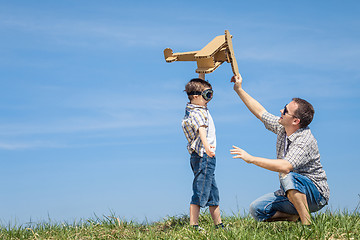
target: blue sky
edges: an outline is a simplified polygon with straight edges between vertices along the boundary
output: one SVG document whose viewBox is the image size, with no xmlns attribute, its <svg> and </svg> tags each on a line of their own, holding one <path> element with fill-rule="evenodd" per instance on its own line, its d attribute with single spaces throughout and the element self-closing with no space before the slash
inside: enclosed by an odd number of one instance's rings
<svg viewBox="0 0 360 240">
<path fill-rule="evenodd" d="M 2 224 L 47 220 L 60 221 L 71 221 L 114 213 L 122 219 L 140 221 L 156 221 L 168 216 L 187 214 L 191 195 L 192 174 L 184 136 L 180 125 L 187 99 L 183 91 L 186 82 L 197 75 L 195 62 L 165 63 L 162 50 L 170 46 L 175 52 L 199 50 L 216 36 L 222 35 L 227 28 L 233 36 L 234 50 L 247 92 L 262 103 L 267 110 L 275 114 L 294 97 L 305 98 L 314 105 L 316 112 L 314 120 L 310 126 L 319 144 L 322 163 L 328 176 L 331 193 L 328 209 L 335 211 L 345 209 L 354 210 L 360 200 L 358 147 L 360 98 L 360 3 L 356 1 L 237 1 L 230 2 L 207 1 L 78 1 L 0 1 L 0 79 L 0 159 L 2 166 L 0 171 L 1 193 L 0 218 Z M 252 200 L 278 188 L 277 174 L 232 158 L 228 150 L 234 144 L 257 156 L 275 158 L 275 138 L 244 106 L 233 90 L 230 80 L 232 74 L 230 65 L 225 63 L 214 72 L 205 76 L 213 84 L 214 97 L 209 105 L 217 130 L 217 165 L 216 176 L 219 187 L 223 214 L 246 213 Z"/>
</svg>

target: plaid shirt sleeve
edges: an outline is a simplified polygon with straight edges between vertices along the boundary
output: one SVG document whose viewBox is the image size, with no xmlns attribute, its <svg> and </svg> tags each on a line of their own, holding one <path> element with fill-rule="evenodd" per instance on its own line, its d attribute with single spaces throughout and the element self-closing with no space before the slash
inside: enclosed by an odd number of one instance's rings
<svg viewBox="0 0 360 240">
<path fill-rule="evenodd" d="M 201 146 L 200 135 L 199 137 L 198 131 L 201 126 L 207 127 L 207 116 L 205 111 L 201 109 L 193 109 L 187 113 L 189 114 L 185 116 L 182 122 L 182 127 L 185 135 L 188 141 L 188 148 L 189 152 L 195 151 L 201 154 L 201 149 L 200 151 Z"/>
<path fill-rule="evenodd" d="M 201 126 L 207 127 L 207 119 L 206 112 L 204 110 L 200 109 L 196 109 L 190 112 L 192 113 L 190 113 L 193 123 L 193 127 L 195 131 L 196 133 Z"/>
<path fill-rule="evenodd" d="M 280 118 L 268 112 L 265 112 L 262 116 L 262 121 L 267 129 L 275 133 L 276 134 L 278 134 L 282 126 L 278 123 L 279 119 Z"/>
</svg>

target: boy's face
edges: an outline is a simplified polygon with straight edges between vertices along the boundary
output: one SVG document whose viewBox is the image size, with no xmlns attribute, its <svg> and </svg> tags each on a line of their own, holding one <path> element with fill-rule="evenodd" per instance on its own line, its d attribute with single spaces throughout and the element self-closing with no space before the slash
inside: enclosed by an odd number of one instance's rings
<svg viewBox="0 0 360 240">
<path fill-rule="evenodd" d="M 213 96 L 213 90 L 209 88 L 208 88 L 204 90 L 201 94 L 204 99 L 209 102 L 212 98 Z"/>
<path fill-rule="evenodd" d="M 207 103 L 212 99 L 213 95 L 213 90 L 210 88 L 205 88 L 201 93 L 201 95 L 193 95 L 193 99 L 191 101 L 192 104 L 200 105 L 202 106 L 206 106 Z"/>
</svg>

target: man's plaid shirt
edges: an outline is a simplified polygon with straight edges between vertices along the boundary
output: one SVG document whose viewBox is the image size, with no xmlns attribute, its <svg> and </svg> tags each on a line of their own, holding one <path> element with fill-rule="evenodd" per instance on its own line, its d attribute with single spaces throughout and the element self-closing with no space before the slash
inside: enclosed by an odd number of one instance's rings
<svg viewBox="0 0 360 240">
<path fill-rule="evenodd" d="M 262 116 L 262 121 L 267 129 L 277 134 L 276 150 L 278 159 L 284 159 L 290 162 L 293 167 L 293 172 L 294 172 L 310 178 L 324 198 L 328 201 L 330 193 L 327 181 L 327 177 L 320 162 L 320 156 L 316 139 L 314 137 L 311 132 L 309 127 L 299 129 L 294 133 L 287 137 L 284 127 L 278 122 L 280 118 L 266 112 Z M 287 142 L 286 150 L 285 147 L 285 138 Z"/>
<path fill-rule="evenodd" d="M 201 106 L 188 103 L 185 110 L 185 115 L 182 121 L 182 128 L 186 137 L 188 141 L 187 148 L 190 154 L 195 151 L 198 155 L 202 157 L 204 152 L 204 147 L 201 141 L 198 130 L 201 126 L 208 127 L 209 122 L 208 115 L 208 110 L 205 106 Z"/>
</svg>

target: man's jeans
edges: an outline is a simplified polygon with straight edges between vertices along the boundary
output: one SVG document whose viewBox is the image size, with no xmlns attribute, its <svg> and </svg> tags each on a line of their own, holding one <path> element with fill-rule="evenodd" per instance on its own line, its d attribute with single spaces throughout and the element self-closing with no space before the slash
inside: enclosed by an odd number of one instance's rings
<svg viewBox="0 0 360 240">
<path fill-rule="evenodd" d="M 284 176 L 280 177 L 281 189 L 273 193 L 266 194 L 252 202 L 250 206 L 250 214 L 258 221 L 264 221 L 272 217 L 277 211 L 290 214 L 299 215 L 293 204 L 290 202 L 285 193 L 289 190 L 293 189 L 297 190 L 302 193 L 306 194 L 308 204 L 310 212 L 315 212 L 319 210 L 324 207 L 327 203 L 325 198 L 320 194 L 318 190 L 314 184 L 310 179 L 306 177 L 296 173 L 291 172 Z"/>
<path fill-rule="evenodd" d="M 190 163 L 194 174 L 193 189 L 193 194 L 191 204 L 199 205 L 200 207 L 211 206 L 219 206 L 219 192 L 216 183 L 215 179 L 215 175 L 216 157 L 209 157 L 205 152 L 201 158 L 197 153 L 193 152 L 191 156 Z"/>
</svg>

